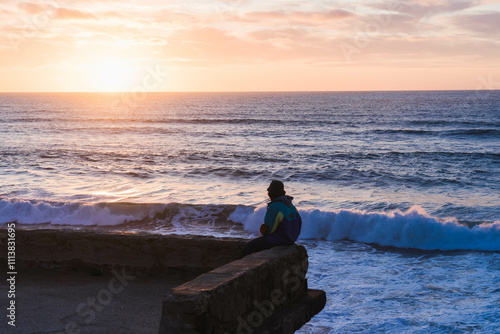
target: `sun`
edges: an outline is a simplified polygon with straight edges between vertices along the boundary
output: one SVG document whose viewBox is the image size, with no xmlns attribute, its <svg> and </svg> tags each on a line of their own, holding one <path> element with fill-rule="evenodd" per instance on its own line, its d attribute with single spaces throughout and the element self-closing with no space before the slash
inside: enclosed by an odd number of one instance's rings
<svg viewBox="0 0 500 334">
<path fill-rule="evenodd" d="M 129 91 L 134 84 L 136 77 L 136 67 L 132 62 L 122 59 L 103 59 L 89 65 L 88 68 L 90 79 L 96 91 L 109 92 L 114 92 Z"/>
</svg>

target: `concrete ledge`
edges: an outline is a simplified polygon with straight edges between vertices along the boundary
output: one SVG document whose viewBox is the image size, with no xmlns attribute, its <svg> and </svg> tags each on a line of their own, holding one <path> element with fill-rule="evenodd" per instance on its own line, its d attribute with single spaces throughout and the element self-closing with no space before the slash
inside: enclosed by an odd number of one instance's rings
<svg viewBox="0 0 500 334">
<path fill-rule="evenodd" d="M 311 318 L 322 310 L 326 304 L 326 293 L 321 290 L 315 290 L 309 289 L 306 294 L 299 299 L 293 304 L 277 312 L 267 319 L 260 327 L 253 329 L 248 323 L 240 325 L 238 333 L 245 334 L 282 334 L 293 333 L 300 328 L 311 319 Z"/>
<path fill-rule="evenodd" d="M 324 307 L 326 300 L 324 292 L 307 294 L 307 281 L 305 277 L 308 266 L 307 252 L 303 246 L 295 246 L 277 247 L 251 255 L 227 264 L 173 289 L 171 293 L 164 300 L 159 333 L 284 333 L 293 333 Z"/>
<path fill-rule="evenodd" d="M 65 315 L 61 321 L 55 322 L 46 317 L 56 314 L 68 313 L 68 305 L 61 309 L 58 292 L 60 286 L 69 296 L 73 290 L 83 288 L 80 293 L 98 297 L 108 292 L 105 288 L 92 292 L 106 282 L 113 270 L 120 268 L 129 275 L 138 275 L 123 296 L 129 293 L 134 305 L 158 305 L 156 310 L 160 315 L 159 333 L 209 333 L 213 334 L 240 333 L 264 333 L 289 334 L 300 328 L 324 307 L 326 300 L 324 291 L 308 290 L 306 275 L 308 267 L 308 257 L 305 247 L 297 245 L 278 247 L 240 258 L 241 251 L 246 240 L 240 239 L 188 236 L 95 232 L 64 230 L 30 230 L 16 229 L 16 270 L 23 273 L 25 291 L 36 291 L 40 288 L 48 292 L 45 299 L 52 311 L 33 310 L 35 318 L 50 321 L 28 325 L 27 330 L 51 330 L 60 331 L 60 326 L 67 325 L 66 320 L 74 318 L 75 324 L 93 333 L 103 333 L 114 332 L 125 319 L 138 326 L 133 314 L 121 311 L 122 306 L 113 308 L 101 308 L 113 315 L 91 324 L 77 315 Z M 103 275 L 104 280 L 84 279 L 82 285 L 74 285 L 70 275 L 63 273 L 68 269 L 73 272 L 90 271 L 92 277 Z M 166 284 L 177 273 L 186 274 L 190 278 L 201 275 L 179 286 Z M 40 270 L 48 277 L 57 278 L 58 283 L 48 284 L 39 282 Z M 0 230 L 0 248 L 7 250 L 7 230 Z M 34 296 L 20 292 L 20 307 Z M 156 301 L 142 300 L 146 293 L 160 297 Z M 69 310 L 78 308 L 80 301 L 69 299 L 64 305 L 75 303 Z M 6 255 L 3 250 L 0 254 L 0 262 L 6 262 Z M 147 279 L 153 276 L 161 278 L 154 280 Z M 117 298 L 116 303 L 126 303 Z M 158 317 L 149 319 L 154 323 Z M 48 278 L 43 282 L 53 281 Z"/>
<path fill-rule="evenodd" d="M 27 230 L 17 229 L 16 234 L 16 241 L 17 247 L 16 258 L 19 267 L 61 268 L 85 270 L 89 270 L 95 274 L 108 271 L 117 266 L 126 268 L 128 272 L 140 274 L 163 274 L 176 271 L 202 274 L 241 257 L 242 248 L 246 240 L 241 239 L 220 238 L 197 236 L 185 236 L 171 235 L 103 233 L 65 230 Z M 6 230 L 1 230 L 0 235 L 0 244 L 6 244 Z"/>
</svg>

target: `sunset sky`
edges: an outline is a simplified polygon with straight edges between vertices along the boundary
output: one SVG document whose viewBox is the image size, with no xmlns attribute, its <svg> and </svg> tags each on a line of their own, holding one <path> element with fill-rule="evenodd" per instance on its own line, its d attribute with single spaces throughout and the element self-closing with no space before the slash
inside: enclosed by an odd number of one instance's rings
<svg viewBox="0 0 500 334">
<path fill-rule="evenodd" d="M 98 0 L 46 0 L 22 1 L 2 0 L 0 7 L 0 92 L 43 91 L 322 91 L 379 90 L 500 89 L 500 1 L 482 0 L 473 1 L 451 0 L 372 1 L 322 0 L 300 1 L 285 0 L 265 1 L 242 0 L 228 1 L 197 0 L 173 1 L 147 0 L 138 1 Z"/>
</svg>

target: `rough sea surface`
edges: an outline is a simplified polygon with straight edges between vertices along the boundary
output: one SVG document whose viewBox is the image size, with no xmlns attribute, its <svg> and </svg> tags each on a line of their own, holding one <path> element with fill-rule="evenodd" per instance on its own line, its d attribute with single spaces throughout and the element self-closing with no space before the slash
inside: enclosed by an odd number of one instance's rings
<svg viewBox="0 0 500 334">
<path fill-rule="evenodd" d="M 84 228 L 108 230 L 246 237 L 255 237 L 266 210 L 266 189 L 271 179 L 282 179 L 305 221 L 299 242 L 308 249 L 310 263 L 308 278 L 310 287 L 327 291 L 327 307 L 302 329 L 299 333 L 500 333 L 500 315 L 500 91 L 441 91 L 429 92 L 273 93 L 160 93 L 137 95 L 125 94 L 0 94 L 0 224 L 17 221 L 17 228 Z"/>
</svg>

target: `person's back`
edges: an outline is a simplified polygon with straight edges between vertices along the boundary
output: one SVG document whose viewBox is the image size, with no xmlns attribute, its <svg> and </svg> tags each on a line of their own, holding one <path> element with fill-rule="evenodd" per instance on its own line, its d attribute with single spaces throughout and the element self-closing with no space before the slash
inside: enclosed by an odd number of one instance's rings
<svg viewBox="0 0 500 334">
<path fill-rule="evenodd" d="M 267 241 L 274 245 L 292 245 L 297 239 L 301 230 L 302 220 L 296 208 L 292 203 L 293 197 L 287 195 L 283 195 L 273 200 L 269 203 L 265 218 L 264 223 L 268 228 L 267 234 Z"/>
<path fill-rule="evenodd" d="M 246 255 L 276 246 L 281 245 L 292 245 L 298 238 L 301 232 L 302 220 L 298 211 L 292 203 L 293 197 L 285 195 L 284 186 L 281 181 L 273 180 L 268 188 L 268 194 L 271 201 L 268 206 L 264 222 L 261 226 L 260 231 L 262 236 L 256 239 L 249 241 L 244 247 L 243 255 Z"/>
</svg>

